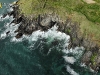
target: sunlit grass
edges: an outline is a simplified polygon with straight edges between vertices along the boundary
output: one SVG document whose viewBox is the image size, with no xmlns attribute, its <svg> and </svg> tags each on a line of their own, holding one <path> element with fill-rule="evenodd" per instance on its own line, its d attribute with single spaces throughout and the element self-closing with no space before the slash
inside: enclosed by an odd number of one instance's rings
<svg viewBox="0 0 100 75">
<path fill-rule="evenodd" d="M 2 3 L 0 3 L 0 8 L 2 8 Z"/>
</svg>

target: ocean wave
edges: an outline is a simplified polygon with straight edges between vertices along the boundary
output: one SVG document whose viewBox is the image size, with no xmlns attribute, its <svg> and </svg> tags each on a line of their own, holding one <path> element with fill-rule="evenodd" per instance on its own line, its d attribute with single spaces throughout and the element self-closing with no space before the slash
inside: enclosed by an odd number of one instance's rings
<svg viewBox="0 0 100 75">
<path fill-rule="evenodd" d="M 69 65 L 66 66 L 67 72 L 68 72 L 72 75 L 80 75 L 74 71 Z"/>
<path fill-rule="evenodd" d="M 73 64 L 81 57 L 84 50 L 84 48 L 82 47 L 75 47 L 74 49 L 70 48 L 72 49 L 68 49 L 69 42 L 70 40 L 70 36 L 62 32 L 58 31 L 57 32 L 58 27 L 56 25 L 50 29 L 47 30 L 49 31 L 43 32 L 45 31 L 38 30 L 34 32 L 30 35 L 24 35 L 20 38 L 18 39 L 15 37 L 17 33 L 15 33 L 15 30 L 17 30 L 20 24 L 16 24 L 12 23 L 11 25 L 11 21 L 14 20 L 13 16 L 8 16 L 8 15 L 4 18 L 2 18 L 2 21 L 5 20 L 9 19 L 9 23 L 7 23 L 4 25 L 5 29 L 0 35 L 0 39 L 5 39 L 7 37 L 11 37 L 10 42 L 21 42 L 25 40 L 26 40 L 30 41 L 28 42 L 31 43 L 30 48 L 35 46 L 34 43 L 39 39 L 47 39 L 47 42 L 48 44 L 52 42 L 57 40 L 60 41 L 58 45 L 54 47 L 56 47 L 59 49 L 56 50 L 60 50 L 59 47 L 61 46 L 62 47 L 61 51 L 66 55 L 61 56 L 64 58 L 64 59 L 66 63 L 64 64 L 68 63 L 69 64 Z M 70 68 L 71 67 L 67 65 L 66 70 L 68 72 L 72 75 L 80 75 L 74 71 L 74 70 Z M 52 50 L 53 47 L 50 47 L 52 48 L 48 48 L 50 49 L 48 50 L 46 55 L 49 55 Z M 40 47 L 41 49 L 40 50 L 41 54 L 43 54 L 42 52 L 42 48 Z M 39 47 L 42 42 L 38 44 L 37 47 Z M 69 53 L 73 55 L 72 56 L 68 56 Z M 5 34 L 8 32 L 9 30 L 9 34 Z"/>
<path fill-rule="evenodd" d="M 49 43 L 55 40 L 63 41 L 63 46 L 61 43 L 60 47 L 61 45 L 63 49 L 62 48 L 62 52 L 66 54 L 67 55 L 61 56 L 64 58 L 65 62 L 67 62 L 69 64 L 74 64 L 81 56 L 83 52 L 83 49 L 85 48 L 81 47 L 77 47 L 74 49 L 68 49 L 69 42 L 70 40 L 70 36 L 66 34 L 59 31 L 57 31 L 58 27 L 56 25 L 50 29 L 47 29 L 49 30 L 45 32 L 43 31 L 38 30 L 34 32 L 30 35 L 24 35 L 20 38 L 18 39 L 15 37 L 17 33 L 15 33 L 13 32 L 19 28 L 17 27 L 21 24 L 17 24 L 15 25 L 14 23 L 10 24 L 10 23 L 13 19 L 13 17 L 6 16 L 4 19 L 1 20 L 9 19 L 10 21 L 10 22 L 3 26 L 6 28 L 3 33 L 1 33 L 0 37 L 1 39 L 5 39 L 5 38 L 10 36 L 11 38 L 10 42 L 21 42 L 25 40 L 27 40 L 31 43 L 33 43 L 29 46 L 32 47 L 34 47 L 34 43 L 32 42 L 35 42 L 39 39 L 43 39 L 44 38 L 49 40 L 47 42 Z M 80 75 L 78 74 L 72 69 L 71 69 L 68 65 L 66 69 L 67 71 L 68 72 L 72 75 Z M 47 55 L 51 52 L 52 48 L 50 48 L 47 53 Z M 68 56 L 69 53 L 73 54 L 73 56 Z M 6 34 L 9 30 L 9 34 L 8 35 Z M 39 51 L 42 53 L 42 50 Z M 59 47 L 58 45 L 58 49 L 59 51 Z M 39 44 L 38 45 L 39 47 Z"/>
<path fill-rule="evenodd" d="M 6 29 L 0 34 L 0 39 L 4 39 L 9 36 L 15 37 L 14 36 L 18 33 L 13 33 L 16 31 L 14 30 L 18 30 L 17 29 L 20 24 L 18 24 L 10 23 L 14 20 L 13 16 L 11 16 L 7 15 L 6 17 L 1 19 L 2 21 L 7 20 L 9 20 L 9 22 L 5 22 L 4 28 Z M 9 34 L 5 34 L 8 32 L 9 32 Z"/>
<path fill-rule="evenodd" d="M 51 39 L 47 41 L 53 41 L 54 39 L 61 40 L 65 40 L 64 43 L 65 43 L 64 46 L 68 46 L 68 45 L 67 41 L 68 43 L 70 39 L 70 36 L 65 34 L 66 33 L 63 33 L 59 31 L 57 31 L 57 26 L 56 25 L 47 31 L 46 32 L 38 30 L 34 32 L 30 35 L 23 35 L 21 39 L 20 40 L 21 41 L 24 39 L 30 40 L 28 41 L 31 42 L 36 41 L 40 38 L 45 38 L 45 39 L 49 38 Z M 18 40 L 19 41 L 19 39 L 15 39 L 15 37 L 13 37 L 12 39 L 12 43 L 13 41 L 17 41 Z"/>
</svg>

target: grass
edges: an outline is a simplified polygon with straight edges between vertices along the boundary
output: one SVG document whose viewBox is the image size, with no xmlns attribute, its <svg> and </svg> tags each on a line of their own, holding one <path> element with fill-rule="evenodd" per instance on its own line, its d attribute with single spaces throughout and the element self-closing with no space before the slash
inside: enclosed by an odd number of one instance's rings
<svg viewBox="0 0 100 75">
<path fill-rule="evenodd" d="M 96 61 L 95 60 L 97 57 L 97 53 L 94 53 L 91 58 L 92 59 L 90 59 L 92 64 L 95 66 L 96 65 Z"/>
<path fill-rule="evenodd" d="M 2 3 L 0 3 L 0 8 L 2 8 Z"/>
<path fill-rule="evenodd" d="M 73 15 L 72 20 L 74 21 L 78 21 L 78 22 L 80 25 L 80 31 L 83 36 L 87 39 L 93 40 L 95 42 L 100 46 L 100 25 L 97 25 L 97 24 L 93 22 L 88 20 L 82 13 L 77 12 L 73 12 Z"/>
<path fill-rule="evenodd" d="M 97 2 L 94 4 L 88 4 L 86 3 L 82 0 L 76 0 L 78 1 L 74 0 L 26 0 L 28 1 L 24 0 L 19 0 L 18 5 L 20 5 L 20 7 L 19 7 L 21 11 L 21 13 L 22 13 L 28 17 L 32 16 L 34 17 L 35 15 L 35 17 L 39 15 L 37 14 L 43 14 L 47 13 L 49 14 L 53 13 L 59 15 L 60 18 L 64 20 L 66 20 L 66 18 L 70 18 L 74 21 L 78 22 L 80 25 L 80 29 L 79 33 L 80 31 L 82 37 L 83 34 L 85 38 L 89 38 L 89 39 L 94 41 L 95 42 L 100 46 L 100 0 L 93 0 Z"/>
<path fill-rule="evenodd" d="M 72 11 L 73 8 L 74 10 L 74 6 L 75 8 L 78 3 L 80 4 L 82 2 L 80 0 L 74 1 L 76 0 L 27 0 L 29 1 L 23 0 L 19 0 L 18 4 L 20 5 L 21 13 L 23 13 L 27 16 L 32 15 L 36 15 L 40 14 L 51 13 L 58 14 L 60 17 L 65 19 Z"/>
</svg>

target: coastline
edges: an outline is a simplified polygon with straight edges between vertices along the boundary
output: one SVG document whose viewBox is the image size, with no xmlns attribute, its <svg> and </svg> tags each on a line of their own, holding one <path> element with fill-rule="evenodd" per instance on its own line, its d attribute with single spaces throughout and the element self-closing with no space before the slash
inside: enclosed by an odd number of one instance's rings
<svg viewBox="0 0 100 75">
<path fill-rule="evenodd" d="M 100 54 L 99 56 L 100 52 L 100 46 L 99 46 L 94 42 L 89 39 L 85 38 L 84 35 L 81 34 L 80 29 L 79 23 L 75 22 L 72 21 L 71 18 L 66 18 L 66 21 L 61 20 L 61 19 L 58 15 L 54 14 L 39 14 L 38 17 L 34 17 L 30 18 L 26 16 L 25 15 L 20 13 L 19 6 L 17 3 L 17 2 L 11 7 L 13 7 L 13 11 L 7 14 L 11 16 L 12 15 L 13 15 L 15 19 L 11 22 L 13 23 L 17 23 L 15 24 L 21 23 L 21 24 L 17 30 L 16 29 L 15 33 L 18 32 L 18 34 L 14 37 L 19 38 L 20 38 L 24 35 L 23 34 L 27 35 L 31 35 L 32 33 L 33 32 L 37 30 L 46 31 L 50 28 L 56 24 L 58 27 L 58 31 L 64 32 L 65 33 L 69 35 L 70 35 L 71 39 L 69 47 L 69 49 L 71 48 L 75 48 L 77 46 L 83 46 L 86 50 L 86 51 L 83 56 L 82 58 L 82 62 L 86 64 L 86 65 L 91 67 L 93 69 L 97 71 L 98 69 L 99 66 L 100 68 L 99 62 L 100 64 L 100 58 L 99 60 Z M 9 33 L 10 32 L 6 33 L 9 34 Z"/>
</svg>

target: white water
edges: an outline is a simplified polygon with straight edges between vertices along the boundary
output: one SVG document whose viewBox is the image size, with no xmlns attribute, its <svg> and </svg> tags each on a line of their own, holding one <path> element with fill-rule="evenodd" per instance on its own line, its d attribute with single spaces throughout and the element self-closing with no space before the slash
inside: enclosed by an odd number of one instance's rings
<svg viewBox="0 0 100 75">
<path fill-rule="evenodd" d="M 56 25 L 50 29 L 46 32 L 42 31 L 39 30 L 32 33 L 33 34 L 28 36 L 24 35 L 23 36 L 23 37 L 19 39 L 17 39 L 13 36 L 17 35 L 13 32 L 18 28 L 18 25 L 13 25 L 15 24 L 9 25 L 9 23 L 5 26 L 6 28 L 6 30 L 1 34 L 0 38 L 3 39 L 4 39 L 9 36 L 11 36 L 11 42 L 21 42 L 26 39 L 27 40 L 29 40 L 29 42 L 33 42 L 38 40 L 40 38 L 47 38 L 45 39 L 50 38 L 50 40 L 48 40 L 48 44 L 51 40 L 52 41 L 55 39 L 60 40 L 64 40 L 64 44 L 61 46 L 63 46 L 63 50 L 62 50 L 66 55 L 65 55 L 62 57 L 64 58 L 66 63 L 73 64 L 78 60 L 76 59 L 79 59 L 82 54 L 84 50 L 84 48 L 82 47 L 77 47 L 74 49 L 69 49 L 71 50 L 67 49 L 67 48 L 69 44 L 70 36 L 65 34 L 66 33 L 64 33 L 57 31 L 57 26 Z M 70 67 L 67 67 L 66 69 L 70 74 L 75 75 L 80 75 L 78 74 L 75 72 L 74 73 L 74 69 L 73 71 Z M 70 56 L 72 57 L 68 56 L 67 55 L 68 53 L 72 53 L 74 56 L 75 57 Z M 6 33 L 8 31 L 10 31 L 9 35 L 7 36 Z M 50 52 L 50 48 L 48 53 L 49 55 Z M 34 45 L 31 45 L 31 48 L 33 46 L 34 48 Z"/>
<path fill-rule="evenodd" d="M 22 42 L 24 40 L 28 40 L 29 42 L 33 42 L 38 40 L 40 38 L 44 38 L 48 39 L 49 37 L 48 43 L 56 39 L 57 40 L 62 40 L 63 41 L 64 40 L 62 47 L 63 47 L 62 53 L 63 52 L 67 55 L 62 56 L 65 60 L 66 63 L 73 64 L 81 57 L 84 50 L 84 48 L 82 47 L 77 47 L 74 49 L 69 49 L 67 48 L 69 44 L 70 38 L 70 36 L 65 34 L 66 33 L 63 33 L 59 31 L 57 31 L 58 27 L 56 25 L 50 29 L 46 32 L 38 30 L 32 33 L 32 35 L 26 35 L 28 36 L 24 35 L 23 34 L 22 38 L 18 39 L 15 38 L 15 35 L 18 33 L 15 34 L 14 32 L 18 27 L 20 24 L 15 25 L 14 23 L 10 24 L 13 19 L 13 16 L 6 16 L 5 18 L 1 18 L 0 20 L 2 21 L 8 19 L 9 19 L 10 22 L 5 24 L 4 27 L 6 28 L 0 35 L 0 39 L 5 39 L 5 38 L 10 36 L 11 38 L 11 42 Z M 80 75 L 74 71 L 68 64 L 66 67 L 66 71 L 70 73 L 72 75 Z M 68 52 L 69 53 L 73 54 L 73 56 L 68 56 Z M 9 31 L 11 32 L 7 35 L 6 36 L 6 32 L 8 32 Z M 50 48 L 48 53 L 49 55 L 50 52 Z M 32 43 L 31 47 L 34 46 Z"/>
<path fill-rule="evenodd" d="M 74 71 L 68 64 L 66 67 L 66 68 L 68 72 L 72 75 L 80 75 Z"/>
<path fill-rule="evenodd" d="M 64 58 L 66 62 L 73 64 L 75 64 L 73 63 L 77 60 L 73 57 L 64 56 L 63 58 Z"/>
<path fill-rule="evenodd" d="M 4 20 L 8 20 L 8 18 L 10 22 L 9 23 L 5 23 L 4 28 L 5 28 L 7 29 L 3 31 L 0 35 L 0 39 L 4 39 L 9 36 L 15 37 L 14 36 L 18 33 L 14 33 L 14 31 L 18 29 L 18 26 L 21 24 L 13 24 L 15 23 L 9 24 L 14 20 L 13 16 L 10 16 L 9 18 L 8 14 L 5 18 L 1 18 L 0 20 L 3 21 Z M 10 32 L 8 35 L 6 34 L 9 30 Z"/>
</svg>

